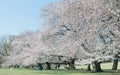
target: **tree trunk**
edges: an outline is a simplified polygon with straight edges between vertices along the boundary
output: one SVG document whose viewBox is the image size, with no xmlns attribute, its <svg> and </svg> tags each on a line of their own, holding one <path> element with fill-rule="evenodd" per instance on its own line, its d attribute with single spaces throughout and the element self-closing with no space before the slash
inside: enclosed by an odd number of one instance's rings
<svg viewBox="0 0 120 75">
<path fill-rule="evenodd" d="M 103 72 L 101 68 L 101 62 L 97 62 L 97 61 L 93 63 L 93 71 L 96 72 Z"/>
<path fill-rule="evenodd" d="M 55 69 L 59 69 L 60 68 L 60 64 L 56 64 L 55 67 Z"/>
<path fill-rule="evenodd" d="M 47 66 L 47 69 L 50 70 L 51 70 L 51 64 L 48 62 L 46 62 Z"/>
<path fill-rule="evenodd" d="M 0 68 L 2 68 L 1 65 L 0 63 Z"/>
<path fill-rule="evenodd" d="M 112 70 L 117 70 L 118 64 L 118 56 L 117 53 L 114 57 L 113 62 Z"/>
<path fill-rule="evenodd" d="M 39 66 L 39 70 L 43 70 L 43 68 L 42 64 L 39 63 L 38 66 Z"/>
<path fill-rule="evenodd" d="M 75 64 L 75 60 L 73 59 L 72 59 L 69 64 L 69 66 L 70 70 L 74 70 L 75 69 L 75 65 L 73 64 Z"/>
<path fill-rule="evenodd" d="M 91 71 L 91 68 L 89 63 L 87 69 L 89 71 Z"/>
</svg>

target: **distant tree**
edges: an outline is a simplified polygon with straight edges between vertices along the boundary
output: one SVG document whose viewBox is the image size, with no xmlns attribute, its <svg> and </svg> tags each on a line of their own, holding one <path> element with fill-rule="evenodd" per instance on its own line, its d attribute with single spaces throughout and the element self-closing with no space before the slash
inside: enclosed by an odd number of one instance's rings
<svg viewBox="0 0 120 75">
<path fill-rule="evenodd" d="M 1 64 L 6 60 L 4 58 L 7 56 L 9 56 L 12 49 L 11 43 L 14 39 L 16 37 L 11 35 L 7 35 L 5 36 L 1 36 L 0 39 L 0 64 Z"/>
<path fill-rule="evenodd" d="M 1 65 L 4 66 L 12 66 L 19 65 L 21 67 L 36 65 L 38 65 L 44 63 L 49 62 L 49 61 L 51 57 L 52 56 L 49 56 L 47 51 L 48 51 L 46 46 L 42 43 L 44 40 L 45 39 L 41 39 L 42 36 L 44 32 L 37 31 L 35 32 L 28 31 L 26 32 L 21 34 L 17 36 L 16 37 L 13 41 L 12 44 L 13 49 L 10 54 L 11 55 L 6 58 L 7 61 L 3 64 Z"/>
</svg>

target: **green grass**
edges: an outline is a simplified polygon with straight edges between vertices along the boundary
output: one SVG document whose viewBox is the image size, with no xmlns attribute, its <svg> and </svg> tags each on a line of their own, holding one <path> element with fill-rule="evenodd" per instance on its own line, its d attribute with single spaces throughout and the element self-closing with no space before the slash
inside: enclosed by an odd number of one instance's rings
<svg viewBox="0 0 120 75">
<path fill-rule="evenodd" d="M 103 68 L 104 72 L 100 73 L 87 72 L 86 70 L 86 66 L 78 66 L 76 67 L 80 70 L 71 71 L 60 69 L 62 70 L 46 70 L 40 71 L 29 69 L 0 69 L 0 75 L 120 75 L 120 62 L 118 68 L 118 69 L 119 70 L 115 71 L 110 70 L 112 65 L 111 63 L 106 63 L 108 64 L 102 64 L 102 70 Z"/>
</svg>

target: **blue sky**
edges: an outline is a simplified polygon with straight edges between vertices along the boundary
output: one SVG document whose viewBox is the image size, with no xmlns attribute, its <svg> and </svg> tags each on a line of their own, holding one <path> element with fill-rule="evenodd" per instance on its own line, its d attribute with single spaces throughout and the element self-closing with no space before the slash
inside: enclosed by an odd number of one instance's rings
<svg viewBox="0 0 120 75">
<path fill-rule="evenodd" d="M 34 31 L 40 29 L 42 29 L 42 21 L 38 18 L 40 18 L 39 14 L 40 16 L 41 11 L 40 11 L 42 7 L 44 7 L 46 5 L 55 1 L 59 1 L 57 0 L 0 0 L 0 35 L 18 35 L 18 34 L 27 30 L 31 30 Z"/>
</svg>

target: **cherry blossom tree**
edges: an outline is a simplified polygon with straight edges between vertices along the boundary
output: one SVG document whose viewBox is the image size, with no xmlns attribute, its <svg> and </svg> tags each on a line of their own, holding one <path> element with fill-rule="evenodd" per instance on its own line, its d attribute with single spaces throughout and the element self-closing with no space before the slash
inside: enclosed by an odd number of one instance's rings
<svg viewBox="0 0 120 75">
<path fill-rule="evenodd" d="M 63 0 L 63 1 L 53 4 L 52 5 L 45 8 L 43 16 L 46 17 L 46 21 L 45 25 L 49 25 L 47 26 L 51 27 L 51 36 L 49 45 L 52 44 L 57 44 L 57 40 L 53 40 L 54 39 L 57 38 L 58 42 L 60 38 L 61 39 L 63 40 L 62 42 L 58 43 L 58 48 L 55 48 L 56 46 L 51 46 L 54 47 L 56 51 L 56 49 L 64 48 L 59 51 L 60 52 L 64 52 L 61 50 L 68 50 L 67 52 L 73 51 L 72 52 L 75 57 L 79 49 L 84 52 L 85 55 L 87 52 L 87 56 L 90 56 L 91 63 L 94 63 L 95 67 L 95 71 L 102 71 L 100 67 L 101 60 L 102 61 L 107 60 L 113 57 L 110 57 L 115 53 L 111 53 L 115 50 L 112 44 L 108 44 L 108 42 L 110 43 L 111 38 L 109 38 L 102 33 L 106 33 L 104 29 L 106 28 L 104 27 L 110 27 L 108 28 L 113 29 L 113 24 L 116 22 L 112 22 L 111 24 L 111 14 L 115 15 L 119 17 L 119 15 L 114 12 L 113 8 L 119 8 L 119 6 L 115 7 L 117 5 L 115 4 L 116 2 L 118 6 L 119 1 L 117 0 L 112 0 L 114 1 L 108 0 L 69 0 Z M 77 40 L 78 47 L 75 43 L 76 43 L 75 41 L 71 43 L 71 40 Z M 66 40 L 61 38 L 66 37 L 68 42 L 69 40 L 70 42 L 64 43 L 65 40 L 65 42 L 67 41 Z M 63 46 L 60 47 L 61 43 L 63 43 Z M 69 46 L 69 49 L 66 49 L 66 47 L 68 48 Z M 82 47 L 85 49 L 82 49 L 80 48 Z M 67 54 L 69 54 L 68 56 L 71 54 L 69 53 Z M 117 10 L 116 10 L 117 12 L 119 11 Z M 111 32 L 108 33 L 111 34 Z M 71 35 L 73 37 L 70 37 Z M 51 38 L 54 38 L 52 39 L 51 41 Z M 104 43 L 107 42 L 107 44 Z M 85 50 L 87 51 L 85 52 L 84 50 Z M 81 58 L 81 56 L 78 57 Z M 70 36 L 68 36 L 69 34 Z M 112 35 L 111 37 L 113 37 Z M 77 36 L 74 36 L 75 35 Z"/>
<path fill-rule="evenodd" d="M 113 55 L 113 68 L 111 69 L 116 70 L 117 70 L 118 60 L 120 52 L 119 43 L 119 32 L 120 34 L 119 28 L 119 24 L 120 20 L 119 22 L 120 13 L 119 15 L 120 11 L 120 7 L 119 9 L 120 5 L 120 1 L 118 0 L 108 0 L 106 3 L 107 7 L 106 5 L 107 10 L 101 17 L 101 22 L 103 27 L 101 29 L 100 33 L 100 37 L 104 43 L 104 45 L 106 45 L 109 49 L 110 51 L 110 48 Z"/>
</svg>

